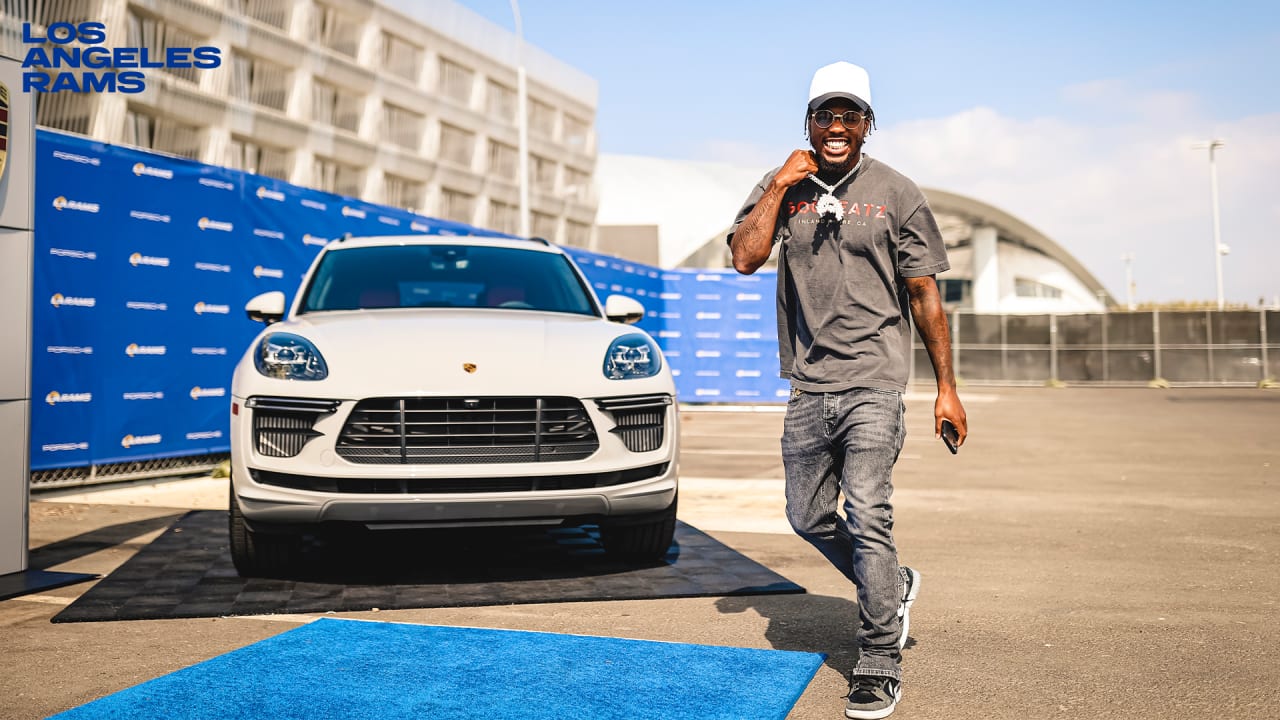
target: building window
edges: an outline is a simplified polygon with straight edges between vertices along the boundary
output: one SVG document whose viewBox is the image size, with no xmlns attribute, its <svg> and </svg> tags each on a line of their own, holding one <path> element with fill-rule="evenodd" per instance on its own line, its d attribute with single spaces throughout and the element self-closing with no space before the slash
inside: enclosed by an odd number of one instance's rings
<svg viewBox="0 0 1280 720">
<path fill-rule="evenodd" d="M 255 20 L 282 30 L 287 30 L 290 16 L 290 9 L 293 3 L 289 0 L 226 0 L 230 10 L 238 12 Z"/>
<path fill-rule="evenodd" d="M 585 198 L 590 194 L 591 182 L 591 176 L 588 172 L 566 165 L 564 169 L 565 181 L 564 191 L 568 195 L 580 201 Z"/>
<path fill-rule="evenodd" d="M 284 149 L 263 146 L 248 138 L 233 135 L 228 147 L 224 164 L 228 167 L 241 170 L 248 173 L 261 175 L 287 181 L 289 177 L 290 164 L 290 153 Z"/>
<path fill-rule="evenodd" d="M 36 123 L 40 126 L 85 135 L 89 134 L 91 117 L 95 102 L 94 95 L 87 93 L 61 92 L 52 93 L 37 92 L 32 94 L 36 103 Z"/>
<path fill-rule="evenodd" d="M 441 206 L 439 216 L 447 220 L 469 224 L 474 221 L 475 197 L 468 193 L 447 188 L 441 188 Z"/>
<path fill-rule="evenodd" d="M 488 175 L 515 182 L 518 176 L 518 148 L 490 139 L 489 143 L 488 162 Z"/>
<path fill-rule="evenodd" d="M 956 304 L 965 302 L 971 295 L 971 291 L 972 281 L 967 279 L 939 279 L 938 283 L 941 299 L 944 303 L 951 304 Z"/>
<path fill-rule="evenodd" d="M 421 206 L 424 187 L 423 183 L 389 174 L 385 174 L 384 179 L 384 204 L 412 211 Z"/>
<path fill-rule="evenodd" d="M 440 159 L 470 168 L 472 164 L 474 149 L 475 134 L 454 126 L 442 123 L 440 139 Z"/>
<path fill-rule="evenodd" d="M 529 130 L 548 137 L 554 137 L 556 111 L 554 107 L 546 103 L 530 99 L 529 104 Z"/>
<path fill-rule="evenodd" d="M 489 216 L 488 227 L 499 232 L 514 234 L 519 233 L 519 210 L 518 206 L 491 199 L 489 207 Z"/>
<path fill-rule="evenodd" d="M 169 48 L 190 48 L 206 44 L 192 34 L 153 18 L 137 15 L 130 9 L 127 25 L 127 45 L 133 47 L 145 47 L 157 57 L 163 57 Z M 190 63 L 191 67 L 168 67 L 166 62 L 164 72 L 192 83 L 198 83 L 200 71 Z"/>
<path fill-rule="evenodd" d="M 203 133 L 200 128 L 165 117 L 152 115 L 136 108 L 131 107 L 126 111 L 124 143 L 140 147 L 196 160 L 200 159 L 203 142 Z"/>
<path fill-rule="evenodd" d="M 382 67 L 391 73 L 407 80 L 412 83 L 417 83 L 420 72 L 422 59 L 422 49 L 410 42 L 387 32 L 383 31 L 381 36 L 382 44 Z"/>
<path fill-rule="evenodd" d="M 532 186 L 547 192 L 554 192 L 556 185 L 556 173 L 557 165 L 553 160 L 536 155 L 530 155 L 530 181 Z"/>
<path fill-rule="evenodd" d="M 566 220 L 565 227 L 565 243 L 572 246 L 581 247 L 588 247 L 590 243 L 591 227 L 589 224 Z"/>
<path fill-rule="evenodd" d="M 311 35 L 324 46 L 336 52 L 355 59 L 358 54 L 361 25 L 359 21 L 333 8 L 321 3 L 316 3 L 312 17 L 313 31 Z"/>
<path fill-rule="evenodd" d="M 464 105 L 470 106 L 474 84 L 474 73 L 471 69 L 441 56 L 439 63 L 439 79 L 438 86 L 440 94 Z"/>
<path fill-rule="evenodd" d="M 404 108 L 388 103 L 384 103 L 382 121 L 382 138 L 407 149 L 416 150 L 420 147 L 424 117 L 420 114 Z"/>
<path fill-rule="evenodd" d="M 492 119 L 501 120 L 515 124 L 517 117 L 517 108 L 518 100 L 517 91 L 490 79 L 487 84 L 486 101 L 486 112 Z"/>
<path fill-rule="evenodd" d="M 316 121 L 353 132 L 358 132 L 361 113 L 362 100 L 359 96 L 318 80 L 314 80 L 312 87 L 312 118 Z"/>
<path fill-rule="evenodd" d="M 533 237 L 539 237 L 550 240 L 555 240 L 557 236 L 557 220 L 556 216 L 538 212 L 531 212 L 531 233 Z"/>
<path fill-rule="evenodd" d="M 333 159 L 316 156 L 313 165 L 313 187 L 327 192 L 354 197 L 360 197 L 363 190 L 363 172 L 358 168 L 345 164 Z"/>
<path fill-rule="evenodd" d="M 1015 278 L 1015 294 L 1019 297 L 1061 299 L 1062 295 L 1062 290 L 1058 288 L 1027 278 Z"/>
<path fill-rule="evenodd" d="M 564 134 L 564 144 L 574 150 L 587 153 L 590 128 L 587 122 L 567 113 L 563 116 Z"/>
<path fill-rule="evenodd" d="M 231 72 L 230 93 L 231 97 L 250 102 L 280 111 L 286 110 L 290 83 L 290 72 L 286 67 L 236 51 L 231 58 Z"/>
</svg>

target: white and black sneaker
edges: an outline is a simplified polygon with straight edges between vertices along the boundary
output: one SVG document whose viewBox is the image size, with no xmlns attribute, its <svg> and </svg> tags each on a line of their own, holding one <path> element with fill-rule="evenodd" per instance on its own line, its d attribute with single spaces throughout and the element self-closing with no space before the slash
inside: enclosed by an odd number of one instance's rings
<svg viewBox="0 0 1280 720">
<path fill-rule="evenodd" d="M 901 682 L 891 677 L 860 675 L 855 674 L 850 676 L 850 688 L 844 716 L 857 720 L 874 720 L 886 717 L 893 713 L 901 697 Z"/>
<path fill-rule="evenodd" d="M 898 615 L 901 620 L 901 631 L 898 641 L 898 649 L 902 650 L 905 646 L 908 639 L 909 619 L 909 611 L 919 592 L 921 575 L 918 571 L 906 566 L 900 566 L 900 572 L 903 584 L 901 601 L 898 611 Z"/>
</svg>

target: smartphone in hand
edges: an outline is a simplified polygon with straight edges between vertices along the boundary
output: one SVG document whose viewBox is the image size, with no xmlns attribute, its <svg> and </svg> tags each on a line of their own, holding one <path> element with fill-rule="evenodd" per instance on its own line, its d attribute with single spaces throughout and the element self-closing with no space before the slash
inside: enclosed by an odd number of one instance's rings
<svg viewBox="0 0 1280 720">
<path fill-rule="evenodd" d="M 944 418 L 941 425 L 941 437 L 948 450 L 953 454 L 957 454 L 959 438 L 957 429 L 952 422 Z"/>
</svg>

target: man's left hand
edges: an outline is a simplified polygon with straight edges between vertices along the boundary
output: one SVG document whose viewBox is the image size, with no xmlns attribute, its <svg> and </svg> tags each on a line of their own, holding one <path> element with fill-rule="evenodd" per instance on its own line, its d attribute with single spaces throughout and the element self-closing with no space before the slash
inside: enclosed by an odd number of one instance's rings
<svg viewBox="0 0 1280 720">
<path fill-rule="evenodd" d="M 957 446 L 963 446 L 968 433 L 966 413 L 954 388 L 940 390 L 934 407 L 935 425 L 935 439 L 941 436 L 942 421 L 945 419 L 950 421 L 956 428 L 958 435 Z"/>
</svg>

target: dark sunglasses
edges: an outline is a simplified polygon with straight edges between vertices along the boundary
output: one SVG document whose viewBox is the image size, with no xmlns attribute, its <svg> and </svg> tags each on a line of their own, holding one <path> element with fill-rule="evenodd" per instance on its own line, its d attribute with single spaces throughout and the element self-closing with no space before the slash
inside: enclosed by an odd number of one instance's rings
<svg viewBox="0 0 1280 720">
<path fill-rule="evenodd" d="M 843 125 L 847 128 L 853 127 L 863 122 L 865 115 L 861 112 L 853 110 L 846 111 L 839 115 L 829 110 L 821 109 L 812 113 L 811 116 L 818 127 L 825 129 L 830 127 L 838 116 L 841 120 Z"/>
</svg>

